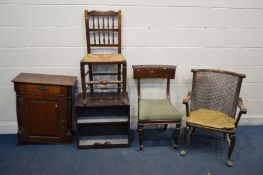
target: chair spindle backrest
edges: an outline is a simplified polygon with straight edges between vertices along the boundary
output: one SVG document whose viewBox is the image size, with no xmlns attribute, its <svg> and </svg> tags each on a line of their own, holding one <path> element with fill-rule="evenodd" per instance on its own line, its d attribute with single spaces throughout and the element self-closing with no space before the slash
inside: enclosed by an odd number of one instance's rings
<svg viewBox="0 0 263 175">
<path fill-rule="evenodd" d="M 121 11 L 119 10 L 118 12 L 112 11 L 91 11 L 85 10 L 85 20 L 86 30 L 87 52 L 91 54 L 91 48 L 94 47 L 113 47 L 118 48 L 118 53 L 121 53 Z"/>
<path fill-rule="evenodd" d="M 191 107 L 191 111 L 196 110 L 203 108 L 210 109 L 222 112 L 234 118 L 236 113 L 237 106 L 242 82 L 242 79 L 245 78 L 245 75 L 227 71 L 208 69 L 192 69 L 193 75 L 192 94 Z"/>
</svg>

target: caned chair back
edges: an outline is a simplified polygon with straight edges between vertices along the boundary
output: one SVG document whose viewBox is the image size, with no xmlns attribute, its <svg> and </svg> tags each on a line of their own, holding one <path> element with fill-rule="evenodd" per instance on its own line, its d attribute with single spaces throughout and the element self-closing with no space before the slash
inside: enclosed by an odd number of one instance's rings
<svg viewBox="0 0 263 175">
<path fill-rule="evenodd" d="M 241 86 L 243 77 L 244 79 L 246 75 L 227 71 L 208 69 L 192 69 L 193 75 L 192 93 L 191 106 L 191 111 L 197 110 L 201 108 L 210 109 L 222 112 L 234 118 L 236 113 Z"/>
</svg>

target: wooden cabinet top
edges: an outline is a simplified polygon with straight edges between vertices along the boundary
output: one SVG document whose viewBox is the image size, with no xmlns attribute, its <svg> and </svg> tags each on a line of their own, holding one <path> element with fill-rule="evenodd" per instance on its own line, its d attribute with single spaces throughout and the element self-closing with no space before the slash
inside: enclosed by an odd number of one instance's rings
<svg viewBox="0 0 263 175">
<path fill-rule="evenodd" d="M 75 83 L 78 77 L 74 76 L 57 75 L 41 74 L 25 73 L 21 73 L 13 79 L 12 82 L 23 83 L 39 84 L 56 85 L 70 86 L 74 86 Z"/>
</svg>

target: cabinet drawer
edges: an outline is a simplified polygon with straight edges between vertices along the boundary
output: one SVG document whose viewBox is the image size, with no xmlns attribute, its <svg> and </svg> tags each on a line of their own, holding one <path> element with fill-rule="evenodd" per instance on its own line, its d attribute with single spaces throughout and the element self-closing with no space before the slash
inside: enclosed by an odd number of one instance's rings
<svg viewBox="0 0 263 175">
<path fill-rule="evenodd" d="M 67 88 L 63 86 L 50 85 L 38 84 L 19 84 L 18 86 L 18 90 L 21 91 L 36 93 L 42 93 L 57 94 L 66 95 L 67 93 Z"/>
</svg>

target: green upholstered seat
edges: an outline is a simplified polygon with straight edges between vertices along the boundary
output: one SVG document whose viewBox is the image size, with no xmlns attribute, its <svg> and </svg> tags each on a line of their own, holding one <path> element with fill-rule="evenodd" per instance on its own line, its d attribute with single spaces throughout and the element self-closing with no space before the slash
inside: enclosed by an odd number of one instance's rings
<svg viewBox="0 0 263 175">
<path fill-rule="evenodd" d="M 187 117 L 186 122 L 199 125 L 215 128 L 222 129 L 231 129 L 235 128 L 235 120 L 231 117 L 221 112 L 207 109 L 200 109 L 189 113 L 191 114 Z"/>
<path fill-rule="evenodd" d="M 171 103 L 168 99 L 142 99 L 140 100 L 139 109 L 139 119 L 142 120 L 180 120 L 182 116 L 181 115 Z"/>
</svg>

